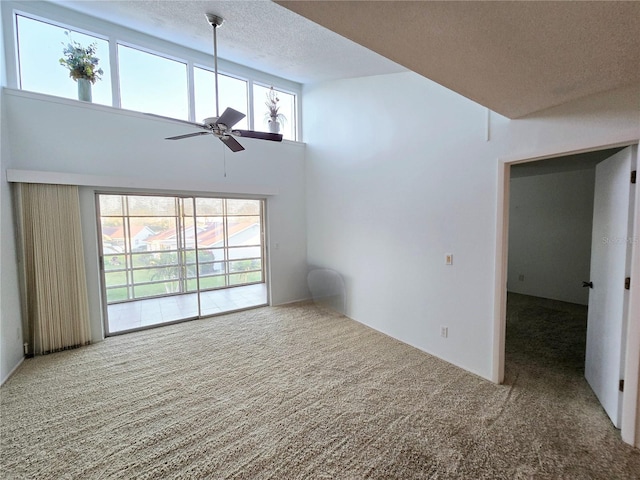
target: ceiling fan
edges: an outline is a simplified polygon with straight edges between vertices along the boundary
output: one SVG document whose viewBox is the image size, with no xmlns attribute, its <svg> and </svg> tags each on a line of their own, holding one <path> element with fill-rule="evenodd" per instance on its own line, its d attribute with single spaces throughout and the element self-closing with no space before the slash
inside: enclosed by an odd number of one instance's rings
<svg viewBox="0 0 640 480">
<path fill-rule="evenodd" d="M 215 85 L 216 117 L 211 117 L 204 119 L 203 123 L 198 123 L 175 119 L 170 119 L 202 129 L 203 131 L 169 137 L 165 139 L 172 140 L 176 140 L 203 135 L 212 134 L 218 138 L 230 149 L 234 152 L 242 151 L 244 148 L 233 136 L 281 142 L 283 137 L 282 134 L 269 133 L 250 130 L 237 130 L 232 127 L 245 117 L 246 115 L 231 108 L 226 108 L 222 115 L 219 115 L 218 86 L 217 49 L 217 37 L 216 30 L 223 22 L 223 18 L 214 14 L 207 13 L 205 15 L 213 30 Z"/>
</svg>

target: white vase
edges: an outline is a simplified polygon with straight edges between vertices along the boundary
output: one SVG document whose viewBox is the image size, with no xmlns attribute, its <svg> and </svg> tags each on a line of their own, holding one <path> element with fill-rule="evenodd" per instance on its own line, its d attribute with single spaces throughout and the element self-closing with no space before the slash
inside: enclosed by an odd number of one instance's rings
<svg viewBox="0 0 640 480">
<path fill-rule="evenodd" d="M 280 129 L 280 125 L 278 121 L 273 119 L 270 119 L 268 124 L 269 126 L 269 131 L 272 133 L 279 133 Z"/>
<path fill-rule="evenodd" d="M 88 79 L 84 78 L 77 78 L 78 90 L 78 99 L 82 101 L 92 102 L 92 96 L 91 83 Z"/>
</svg>

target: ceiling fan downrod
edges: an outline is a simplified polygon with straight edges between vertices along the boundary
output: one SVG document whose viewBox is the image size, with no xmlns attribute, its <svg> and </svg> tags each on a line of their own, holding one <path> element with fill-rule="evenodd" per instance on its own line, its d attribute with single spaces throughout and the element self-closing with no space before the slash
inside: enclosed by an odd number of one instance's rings
<svg viewBox="0 0 640 480">
<path fill-rule="evenodd" d="M 219 117 L 219 105 L 218 82 L 218 77 L 217 54 L 217 29 L 224 22 L 223 18 L 217 15 L 209 13 L 204 14 L 213 28 L 214 61 L 215 81 L 215 99 L 216 117 Z"/>
<path fill-rule="evenodd" d="M 261 132 L 252 130 L 232 130 L 233 126 L 247 116 L 228 106 L 220 116 L 219 109 L 219 90 L 217 56 L 217 29 L 223 22 L 223 18 L 213 14 L 205 14 L 206 18 L 213 28 L 214 57 L 216 117 L 206 118 L 202 123 L 198 123 L 154 115 L 154 116 L 184 123 L 200 128 L 201 130 L 197 132 L 167 137 L 168 140 L 175 140 L 211 134 L 218 138 L 230 149 L 234 152 L 238 152 L 245 149 L 234 137 L 236 136 L 270 141 L 281 142 L 283 137 L 281 134 Z"/>
</svg>

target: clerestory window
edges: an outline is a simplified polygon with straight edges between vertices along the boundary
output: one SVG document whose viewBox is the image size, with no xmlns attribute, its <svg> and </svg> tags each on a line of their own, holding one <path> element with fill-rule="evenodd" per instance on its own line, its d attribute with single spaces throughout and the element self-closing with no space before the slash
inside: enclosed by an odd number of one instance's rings
<svg viewBox="0 0 640 480">
<path fill-rule="evenodd" d="M 197 122 L 215 116 L 214 75 L 211 69 L 195 66 L 188 49 L 176 46 L 176 50 L 185 50 L 185 56 L 178 58 L 174 52 L 165 54 L 161 51 L 138 47 L 133 42 L 119 43 L 105 34 L 96 34 L 64 24 L 31 17 L 22 12 L 15 14 L 17 66 L 17 86 L 22 89 L 73 99 L 86 99 L 80 92 L 79 82 L 70 77 L 70 70 L 60 63 L 65 48 L 70 45 L 91 49 L 92 54 L 98 61 L 96 69 L 100 69 L 100 75 L 92 80 L 90 102 Z M 245 114 L 246 118 L 237 124 L 235 128 L 262 131 L 273 131 L 266 103 L 270 88 L 277 94 L 279 115 L 278 130 L 286 140 L 298 140 L 298 109 L 296 93 L 290 89 L 273 86 L 261 79 L 247 78 L 246 73 L 255 71 L 239 66 L 243 73 L 237 76 L 227 72 L 219 74 L 219 112 L 230 106 Z M 110 59 L 117 59 L 117 65 L 112 65 Z"/>
</svg>

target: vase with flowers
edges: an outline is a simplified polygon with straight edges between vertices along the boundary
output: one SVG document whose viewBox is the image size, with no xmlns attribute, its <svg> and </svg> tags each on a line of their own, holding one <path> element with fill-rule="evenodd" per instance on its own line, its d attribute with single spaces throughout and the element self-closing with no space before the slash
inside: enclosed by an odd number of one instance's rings
<svg viewBox="0 0 640 480">
<path fill-rule="evenodd" d="M 271 133 L 279 133 L 281 124 L 282 126 L 286 121 L 285 115 L 279 112 L 279 99 L 276 92 L 273 87 L 271 87 L 266 94 L 267 100 L 264 102 L 267 107 L 267 112 L 265 115 L 265 120 L 268 124 Z"/>
<path fill-rule="evenodd" d="M 70 38 L 69 32 L 65 30 L 65 34 L 69 38 L 69 42 L 64 45 L 63 53 L 64 57 L 59 59 L 59 63 L 69 70 L 69 76 L 75 80 L 78 84 L 78 99 L 84 101 L 91 102 L 92 98 L 91 85 L 95 84 L 97 80 L 100 80 L 104 72 L 98 67 L 99 59 L 95 56 L 97 49 L 97 42 L 92 43 L 85 47 Z"/>
</svg>

